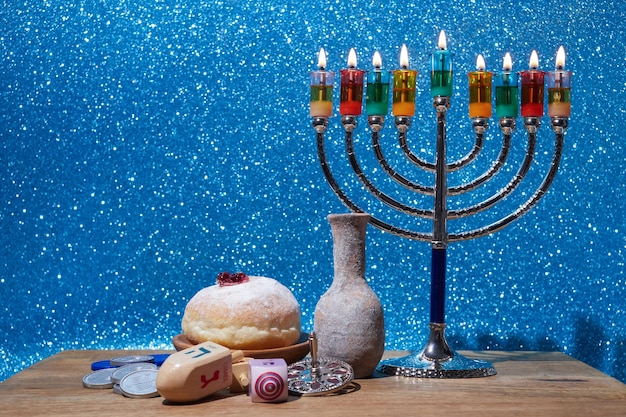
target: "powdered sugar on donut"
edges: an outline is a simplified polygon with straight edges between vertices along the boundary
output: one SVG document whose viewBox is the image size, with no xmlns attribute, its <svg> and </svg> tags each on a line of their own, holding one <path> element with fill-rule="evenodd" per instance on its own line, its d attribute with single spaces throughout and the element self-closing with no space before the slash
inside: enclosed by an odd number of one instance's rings
<svg viewBox="0 0 626 417">
<path fill-rule="evenodd" d="M 230 286 L 222 286 L 216 285 L 205 288 L 197 293 L 188 303 L 182 321 L 183 332 L 192 342 L 199 343 L 209 340 L 234 349 L 263 349 L 288 346 L 296 342 L 300 335 L 300 307 L 290 290 L 272 278 L 254 276 L 250 276 L 248 282 Z"/>
</svg>

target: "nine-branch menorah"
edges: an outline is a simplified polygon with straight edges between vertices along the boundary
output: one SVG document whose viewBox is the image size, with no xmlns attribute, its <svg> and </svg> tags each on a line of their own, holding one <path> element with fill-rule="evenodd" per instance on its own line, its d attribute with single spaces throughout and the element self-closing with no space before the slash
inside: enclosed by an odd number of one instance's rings
<svg viewBox="0 0 626 417">
<path fill-rule="evenodd" d="M 436 138 L 435 161 L 426 161 L 411 151 L 407 137 L 415 107 L 415 80 L 417 72 L 409 69 L 406 48 L 401 51 L 401 69 L 393 71 L 391 76 L 381 70 L 380 55 L 374 55 L 374 70 L 367 74 L 366 110 L 374 155 L 384 172 L 404 189 L 434 198 L 434 206 L 426 208 L 413 206 L 391 196 L 375 185 L 361 167 L 354 151 L 353 135 L 362 108 L 364 71 L 356 68 L 356 55 L 352 49 L 348 60 L 349 68 L 341 71 L 340 115 L 345 134 L 346 153 L 351 167 L 363 186 L 372 196 L 400 213 L 432 221 L 432 231 L 423 232 L 410 230 L 372 216 L 370 223 L 380 229 L 405 238 L 429 242 L 432 246 L 429 339 L 422 350 L 400 358 L 389 359 L 380 363 L 378 370 L 386 374 L 412 377 L 457 378 L 489 376 L 497 373 L 489 362 L 466 358 L 452 350 L 445 339 L 446 249 L 449 243 L 482 237 L 502 229 L 531 210 L 547 192 L 555 177 L 560 163 L 570 110 L 570 72 L 563 70 L 565 57 L 562 47 L 557 55 L 557 69 L 553 72 L 539 71 L 535 51 L 531 56 L 531 70 L 521 72 L 521 114 L 528 139 L 525 155 L 518 169 L 506 185 L 481 201 L 463 208 L 447 209 L 448 196 L 470 193 L 491 180 L 507 162 L 518 115 L 518 74 L 512 73 L 509 54 L 505 55 L 504 70 L 496 78 L 496 114 L 503 137 L 501 149 L 489 168 L 474 178 L 460 185 L 449 187 L 447 181 L 447 174 L 467 167 L 477 160 L 482 148 L 492 110 L 492 74 L 485 71 L 482 56 L 478 56 L 477 71 L 469 73 L 469 109 L 476 140 L 471 151 L 457 161 L 448 162 L 446 152 L 446 117 L 452 93 L 452 69 L 450 55 L 445 46 L 445 36 L 442 31 L 438 50 L 432 55 L 431 94 L 436 112 Z M 453 219 L 462 219 L 490 209 L 518 188 L 531 168 L 536 150 L 536 141 L 544 110 L 544 75 L 547 79 L 548 95 L 548 109 L 555 140 L 550 166 L 541 183 L 527 200 L 497 220 L 483 226 L 457 233 L 448 233 L 447 221 Z M 317 135 L 318 155 L 325 178 L 342 203 L 354 212 L 366 212 L 344 192 L 333 175 L 325 151 L 324 137 L 332 111 L 333 73 L 325 70 L 325 52 L 321 50 L 319 70 L 311 72 L 311 109 L 312 123 Z M 392 110 L 400 148 L 405 158 L 417 167 L 434 175 L 433 183 L 425 186 L 395 170 L 385 157 L 379 140 L 386 113 L 390 78 L 392 83 Z"/>
</svg>

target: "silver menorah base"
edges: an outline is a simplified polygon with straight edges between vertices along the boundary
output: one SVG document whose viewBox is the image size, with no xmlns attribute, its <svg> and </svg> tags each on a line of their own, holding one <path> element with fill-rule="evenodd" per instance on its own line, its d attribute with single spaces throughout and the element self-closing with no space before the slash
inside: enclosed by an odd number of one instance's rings
<svg viewBox="0 0 626 417">
<path fill-rule="evenodd" d="M 445 323 L 431 323 L 429 339 L 423 350 L 406 356 L 384 360 L 377 367 L 378 372 L 389 375 L 424 378 L 470 378 L 491 376 L 497 373 L 495 368 L 490 362 L 471 359 L 459 354 L 450 348 L 445 337 Z"/>
<path fill-rule="evenodd" d="M 502 229 L 528 212 L 546 193 L 555 178 L 559 166 L 563 148 L 564 134 L 568 126 L 568 117 L 552 117 L 552 128 L 555 134 L 554 150 L 550 167 L 542 182 L 530 198 L 508 214 L 488 225 L 456 233 L 450 233 L 447 226 L 448 220 L 460 219 L 487 210 L 508 196 L 519 186 L 531 167 L 534 158 L 537 133 L 541 125 L 540 117 L 524 117 L 524 127 L 528 134 L 526 154 L 517 172 L 506 185 L 493 195 L 472 206 L 453 210 L 447 208 L 447 195 L 460 195 L 474 190 L 494 177 L 506 162 L 515 125 L 515 118 L 500 118 L 500 129 L 503 135 L 502 148 L 497 158 L 485 172 L 467 183 L 452 187 L 447 185 L 447 173 L 458 170 L 472 163 L 479 156 L 483 143 L 483 137 L 488 128 L 488 121 L 484 118 L 473 118 L 473 127 L 476 139 L 472 150 L 465 157 L 448 164 L 446 157 L 446 113 L 450 104 L 450 97 L 435 97 L 433 103 L 437 113 L 437 140 L 434 164 L 425 161 L 412 152 L 407 142 L 407 132 L 411 125 L 411 117 L 395 116 L 395 125 L 398 132 L 400 148 L 408 160 L 418 167 L 435 175 L 433 186 L 424 186 L 407 178 L 392 168 L 382 152 L 379 133 L 384 126 L 384 116 L 370 116 L 367 120 L 372 133 L 372 147 L 378 161 L 385 172 L 404 188 L 434 198 L 434 209 L 424 209 L 407 205 L 378 189 L 362 170 L 356 157 L 352 137 L 357 125 L 357 117 L 348 115 L 342 116 L 342 124 L 345 131 L 346 152 L 352 169 L 367 191 L 380 201 L 400 212 L 412 216 L 433 220 L 433 232 L 420 232 L 398 227 L 372 216 L 370 222 L 373 226 L 401 237 L 430 242 L 432 249 L 429 340 L 422 350 L 404 357 L 389 359 L 380 363 L 377 370 L 385 374 L 410 377 L 433 378 L 471 378 L 495 375 L 496 371 L 491 363 L 466 358 L 450 349 L 445 336 L 446 251 L 448 243 L 482 237 Z M 313 126 L 317 134 L 318 155 L 325 178 L 339 199 L 353 212 L 366 212 L 343 191 L 333 176 L 328 163 L 324 147 L 324 133 L 329 125 L 326 117 L 313 117 Z"/>
</svg>

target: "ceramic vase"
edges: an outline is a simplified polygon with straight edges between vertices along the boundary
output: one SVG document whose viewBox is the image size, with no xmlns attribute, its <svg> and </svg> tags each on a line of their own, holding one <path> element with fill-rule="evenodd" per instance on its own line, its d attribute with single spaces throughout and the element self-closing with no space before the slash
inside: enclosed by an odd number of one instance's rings
<svg viewBox="0 0 626 417">
<path fill-rule="evenodd" d="M 363 213 L 353 213 L 349 214 L 332 214 L 328 216 L 332 231 L 333 245 L 334 277 L 331 285 L 318 302 L 314 314 L 314 327 L 318 340 L 318 356 L 341 359 L 354 367 L 355 378 L 364 378 L 372 375 L 384 352 L 385 331 L 383 309 L 380 301 L 365 279 L 365 268 L 366 264 L 365 249 L 366 229 L 370 216 Z"/>
</svg>

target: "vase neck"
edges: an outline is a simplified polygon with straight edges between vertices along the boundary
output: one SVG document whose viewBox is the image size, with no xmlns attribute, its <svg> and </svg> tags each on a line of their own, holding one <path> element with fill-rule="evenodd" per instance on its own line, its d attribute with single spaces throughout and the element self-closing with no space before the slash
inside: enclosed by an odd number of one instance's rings
<svg viewBox="0 0 626 417">
<path fill-rule="evenodd" d="M 352 214 L 329 215 L 328 219 L 331 225 L 333 240 L 334 280 L 340 284 L 345 281 L 365 278 L 365 270 L 366 264 L 365 251 L 366 229 L 370 216 L 363 213 L 354 213 Z"/>
</svg>

